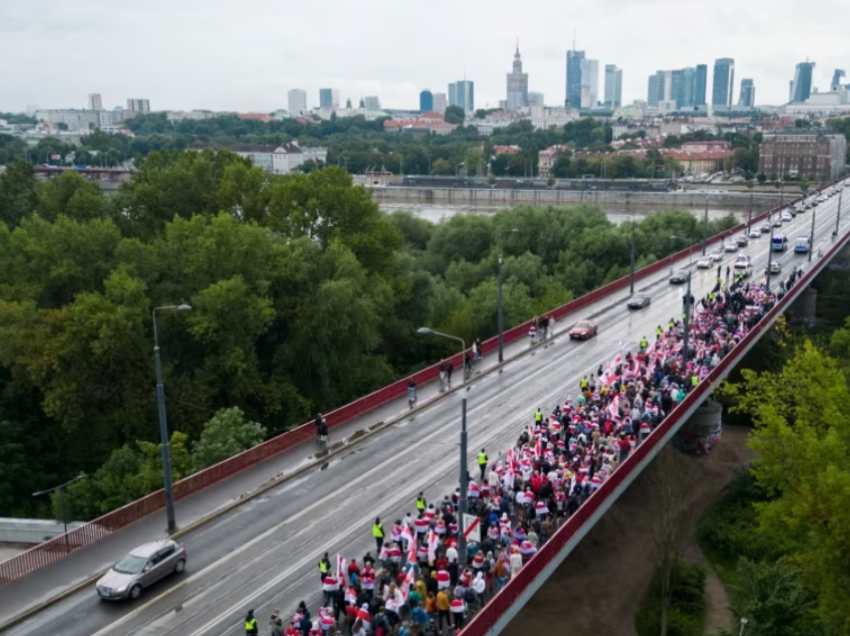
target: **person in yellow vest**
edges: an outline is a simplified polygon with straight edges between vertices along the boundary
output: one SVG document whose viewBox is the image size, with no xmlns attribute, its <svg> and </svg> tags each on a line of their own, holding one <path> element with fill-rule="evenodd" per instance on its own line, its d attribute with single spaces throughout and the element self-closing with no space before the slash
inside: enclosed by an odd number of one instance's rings
<svg viewBox="0 0 850 636">
<path fill-rule="evenodd" d="M 331 565 L 327 551 L 323 556 L 318 565 L 321 581 L 325 581 L 324 580 L 326 576 L 330 571 Z"/>
<path fill-rule="evenodd" d="M 480 453 L 478 455 L 478 464 L 480 469 L 481 477 L 481 481 L 484 481 L 488 458 L 485 451 L 485 448 L 482 448 Z"/>
<path fill-rule="evenodd" d="M 543 416 L 540 408 L 538 408 L 534 415 L 534 417 L 535 423 L 539 424 L 542 423 Z"/>
<path fill-rule="evenodd" d="M 695 373 L 691 378 L 691 383 L 693 388 L 696 388 L 699 382 L 698 376 Z"/>
<path fill-rule="evenodd" d="M 384 530 L 380 520 L 380 518 L 376 518 L 375 522 L 372 529 L 373 538 L 375 539 L 377 551 L 380 553 L 383 545 L 384 537 Z"/>
<path fill-rule="evenodd" d="M 641 353 L 645 353 L 648 347 L 648 342 L 645 336 L 640 340 Z"/>
<path fill-rule="evenodd" d="M 669 329 L 673 329 L 675 326 L 675 321 L 671 318 L 668 324 L 669 328 Z"/>
<path fill-rule="evenodd" d="M 582 392 L 586 391 L 588 387 L 589 383 L 588 384 L 587 376 L 585 376 L 580 382 L 580 388 Z"/>
<path fill-rule="evenodd" d="M 245 630 L 246 636 L 258 636 L 258 624 L 257 620 L 254 615 L 254 610 L 248 610 L 245 620 Z"/>
<path fill-rule="evenodd" d="M 421 513 L 425 511 L 427 504 L 422 491 L 421 491 L 416 499 L 416 505 L 417 511 Z"/>
<path fill-rule="evenodd" d="M 663 328 L 659 325 L 658 325 L 655 332 L 656 334 L 657 339 L 660 340 L 663 335 Z"/>
</svg>

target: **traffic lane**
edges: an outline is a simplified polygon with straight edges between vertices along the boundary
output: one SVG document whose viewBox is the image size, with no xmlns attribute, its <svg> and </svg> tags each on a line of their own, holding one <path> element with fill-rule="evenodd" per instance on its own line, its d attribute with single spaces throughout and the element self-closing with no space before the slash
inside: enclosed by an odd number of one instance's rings
<svg viewBox="0 0 850 636">
<path fill-rule="evenodd" d="M 620 316 L 617 315 L 616 308 L 604 313 L 600 321 L 600 327 L 603 331 L 620 326 L 624 327 L 627 340 L 623 345 L 628 346 L 642 337 L 641 332 L 647 332 L 652 333 L 656 322 L 661 323 L 666 322 L 665 314 L 674 315 L 678 311 L 681 295 L 684 291 L 681 287 L 669 285 L 665 287 L 663 282 L 648 286 L 654 293 L 655 299 L 652 307 L 657 308 L 664 305 L 663 301 L 665 297 L 670 301 L 664 313 L 660 318 L 651 311 L 635 312 L 627 312 Z M 204 528 L 200 535 L 209 537 L 213 548 L 217 548 L 219 553 L 230 551 L 230 546 L 222 545 L 222 537 L 231 539 L 231 543 L 238 545 L 244 545 L 244 538 L 240 532 L 234 532 L 232 526 L 223 521 Z M 578 357 L 573 356 L 572 365 L 577 364 L 585 369 L 580 369 L 575 379 L 576 385 L 583 372 L 586 373 L 595 369 L 599 362 L 597 347 L 595 343 L 600 342 L 604 339 L 594 339 L 577 347 L 586 354 Z M 199 554 L 192 561 L 193 567 L 205 568 L 207 562 L 215 562 L 216 550 L 205 549 L 202 543 L 198 546 L 198 538 L 190 537 L 186 542 L 192 554 Z M 83 603 L 82 607 L 72 599 L 69 602 L 72 616 L 74 612 L 74 604 L 83 618 L 89 618 L 98 614 L 90 611 L 90 607 Z M 268 525 L 283 516 L 289 513 L 288 506 L 277 507 L 278 515 L 263 514 L 260 518 Z M 117 605 L 110 605 L 106 612 L 106 621 L 113 620 L 116 614 L 122 614 Z M 519 391 L 512 391 L 510 396 L 526 405 L 528 396 Z M 439 403 L 431 409 L 432 416 L 441 417 L 440 411 L 447 407 L 447 403 Z M 249 528 L 251 534 L 263 530 L 252 521 L 248 523 L 242 524 L 242 528 Z M 766 257 L 767 251 L 767 241 L 763 241 L 763 247 L 759 250 L 747 249 L 751 253 L 758 251 Z M 321 483 L 334 489 L 337 485 L 334 480 L 326 480 Z M 713 276 L 706 276 L 707 281 L 704 285 L 709 289 L 713 284 Z M 786 226 L 790 228 L 796 225 L 803 226 L 802 220 L 799 216 L 795 222 Z M 85 623 L 81 625 L 81 630 L 90 633 L 91 624 Z M 608 350 L 609 358 L 613 356 L 620 347 L 618 342 L 618 346 Z M 254 518 L 247 514 L 243 515 L 234 512 L 233 518 Z M 526 358 L 528 364 L 539 365 L 539 360 L 532 358 Z M 276 490 L 278 494 L 288 491 L 290 487 L 285 485 L 281 488 Z M 395 437 L 403 446 L 412 441 Z M 831 223 L 827 220 L 818 223 L 818 227 L 827 226 Z M 64 612 L 69 608 L 58 607 L 66 619 L 69 614 Z M 517 433 L 512 431 L 508 436 L 508 444 L 511 438 Z M 556 390 L 566 392 L 567 388 L 559 386 Z M 517 365 L 517 371 L 524 372 L 520 367 L 526 365 Z M 265 503 L 262 499 L 257 501 L 257 505 Z M 496 377 L 508 378 L 504 373 Z M 97 602 L 96 607 L 101 608 L 103 604 Z M 382 440 L 383 436 L 378 436 L 375 441 Z M 646 319 L 641 319 L 638 315 L 645 315 Z M 251 512 L 243 507 L 240 511 Z M 660 286 L 657 292 L 653 290 Z M 485 388 L 487 383 L 481 383 Z M 471 459 L 475 452 L 473 448 Z M 411 430 L 418 430 L 417 426 Z M 698 290 L 694 289 L 695 296 Z M 733 253 L 729 258 L 734 258 Z M 315 487 L 311 483 L 310 488 Z M 794 256 L 789 254 L 789 258 Z"/>
</svg>

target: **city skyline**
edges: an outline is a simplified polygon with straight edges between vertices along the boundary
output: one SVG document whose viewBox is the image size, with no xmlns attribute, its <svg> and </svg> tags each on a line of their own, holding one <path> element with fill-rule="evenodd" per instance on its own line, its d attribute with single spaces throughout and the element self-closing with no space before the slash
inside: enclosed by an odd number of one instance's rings
<svg viewBox="0 0 850 636">
<path fill-rule="evenodd" d="M 751 78 L 758 87 L 757 104 L 778 105 L 786 101 L 796 65 L 807 58 L 816 62 L 812 85 L 826 92 L 834 70 L 848 66 L 838 23 L 822 20 L 818 10 L 832 6 L 828 0 L 815 0 L 807 14 L 793 19 L 782 14 L 769 24 L 762 19 L 770 5 L 761 0 L 734 11 L 651 0 L 649 9 L 615 2 L 613 17 L 601 2 L 592 3 L 580 18 L 556 3 L 545 2 L 546 15 L 517 16 L 514 4 L 501 0 L 458 7 L 458 18 L 467 17 L 479 27 L 473 30 L 445 27 L 438 12 L 421 18 L 414 33 L 395 33 L 379 20 L 367 24 L 351 6 L 332 0 L 327 10 L 306 9 L 293 16 L 269 0 L 247 0 L 242 20 L 218 0 L 205 4 L 204 16 L 198 18 L 191 1 L 175 4 L 154 0 L 142 6 L 109 7 L 101 0 L 82 0 L 73 7 L 57 5 L 46 11 L 21 3 L 0 7 L 0 70 L 4 77 L 0 110 L 23 111 L 28 103 L 45 108 L 86 107 L 86 96 L 93 91 L 102 95 L 105 109 L 124 104 L 129 96 L 145 95 L 158 110 L 207 108 L 213 110 L 270 111 L 286 107 L 290 89 L 306 90 L 308 108 L 317 107 L 318 88 L 337 88 L 342 104 L 350 97 L 355 105 L 364 96 L 377 95 L 384 107 L 416 109 L 422 89 L 445 91 L 449 83 L 465 76 L 476 84 L 475 106 L 495 108 L 505 97 L 505 72 L 519 35 L 524 66 L 530 70 L 528 91 L 547 95 L 547 105 L 562 105 L 565 96 L 566 52 L 573 48 L 573 29 L 577 48 L 600 65 L 597 99 L 602 100 L 602 68 L 613 63 L 623 70 L 622 102 L 645 98 L 647 77 L 659 69 L 695 67 L 726 56 L 735 60 L 735 76 Z M 686 12 L 701 24 L 699 39 L 685 33 L 655 33 L 647 14 L 656 11 Z M 169 36 L 169 25 L 193 20 L 204 27 Z M 278 21 L 286 17 L 288 37 L 277 46 Z M 308 41 L 319 33 L 326 44 L 317 52 Z M 376 12 L 398 9 L 384 0 L 377 0 Z M 790 46 L 781 29 L 793 26 L 796 35 Z M 154 26 L 165 29 L 154 41 L 149 37 Z M 68 71 L 74 67 L 87 69 L 85 75 Z M 229 45 L 208 47 L 216 38 Z M 432 46 L 438 37 L 445 54 Z M 104 57 L 104 49 L 124 53 Z M 389 50 L 403 51 L 404 55 L 386 55 Z"/>
</svg>

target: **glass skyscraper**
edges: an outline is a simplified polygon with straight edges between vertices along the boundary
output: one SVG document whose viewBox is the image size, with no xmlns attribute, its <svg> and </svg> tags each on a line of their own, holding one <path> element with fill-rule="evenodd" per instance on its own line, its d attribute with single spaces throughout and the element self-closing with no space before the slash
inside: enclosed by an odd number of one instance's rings
<svg viewBox="0 0 850 636">
<path fill-rule="evenodd" d="M 715 61 L 713 81 L 712 106 L 720 108 L 730 108 L 732 104 L 734 81 L 734 60 L 731 58 L 720 58 Z"/>
<path fill-rule="evenodd" d="M 707 75 L 707 65 L 701 64 L 696 66 L 694 97 L 694 104 L 697 106 L 706 106 Z"/>
<path fill-rule="evenodd" d="M 790 97 L 792 102 L 803 102 L 809 98 L 811 94 L 813 69 L 816 63 L 812 62 L 805 62 L 797 64 Z"/>
</svg>

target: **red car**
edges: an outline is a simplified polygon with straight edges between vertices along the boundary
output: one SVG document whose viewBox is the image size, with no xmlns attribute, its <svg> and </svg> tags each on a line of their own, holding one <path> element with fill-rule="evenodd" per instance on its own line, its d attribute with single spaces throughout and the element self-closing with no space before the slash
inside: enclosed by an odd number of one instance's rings
<svg viewBox="0 0 850 636">
<path fill-rule="evenodd" d="M 576 339 L 585 340 L 597 335 L 597 324 L 591 320 L 583 320 L 578 322 L 575 326 L 570 329 L 569 336 L 571 340 Z"/>
</svg>

